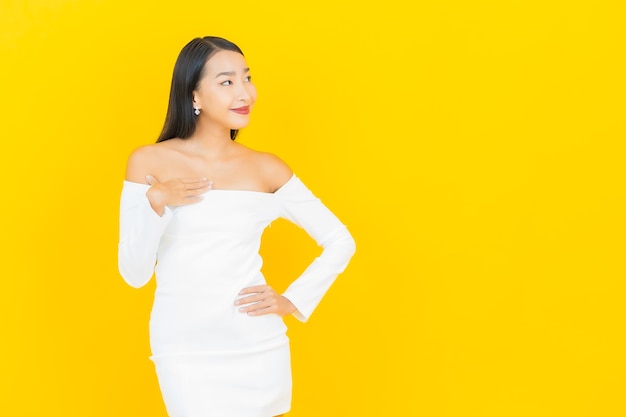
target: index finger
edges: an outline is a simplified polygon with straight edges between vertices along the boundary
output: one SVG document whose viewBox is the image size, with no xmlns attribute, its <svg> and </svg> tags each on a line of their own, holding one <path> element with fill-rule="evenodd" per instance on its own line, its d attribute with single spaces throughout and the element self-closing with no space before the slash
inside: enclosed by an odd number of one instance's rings
<svg viewBox="0 0 626 417">
<path fill-rule="evenodd" d="M 207 180 L 206 178 L 198 179 L 187 178 L 181 180 L 182 184 L 186 190 L 202 190 L 213 187 L 212 186 L 213 181 Z"/>
<path fill-rule="evenodd" d="M 258 285 L 254 286 L 250 286 L 243 289 L 238 293 L 241 295 L 256 293 L 260 293 L 264 292 L 267 288 L 267 285 Z"/>
<path fill-rule="evenodd" d="M 181 178 L 181 181 L 185 184 L 190 184 L 202 182 L 208 182 L 208 179 L 205 177 L 187 177 L 185 178 Z"/>
</svg>

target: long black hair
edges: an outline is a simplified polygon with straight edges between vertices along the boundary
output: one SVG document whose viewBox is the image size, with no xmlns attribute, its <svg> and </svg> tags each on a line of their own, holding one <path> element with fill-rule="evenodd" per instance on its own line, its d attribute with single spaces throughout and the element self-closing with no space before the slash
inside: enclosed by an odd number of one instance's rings
<svg viewBox="0 0 626 417">
<path fill-rule="evenodd" d="M 204 72 L 205 63 L 216 53 L 222 50 L 227 50 L 237 52 L 243 55 L 241 49 L 233 43 L 220 37 L 207 36 L 202 38 L 195 38 L 185 45 L 179 54 L 174 67 L 166 118 L 163 129 L 156 142 L 160 142 L 174 138 L 187 138 L 193 134 L 196 128 L 196 117 L 193 106 L 193 91 L 197 89 Z M 238 130 L 230 130 L 230 136 L 233 141 L 237 137 Z"/>
</svg>

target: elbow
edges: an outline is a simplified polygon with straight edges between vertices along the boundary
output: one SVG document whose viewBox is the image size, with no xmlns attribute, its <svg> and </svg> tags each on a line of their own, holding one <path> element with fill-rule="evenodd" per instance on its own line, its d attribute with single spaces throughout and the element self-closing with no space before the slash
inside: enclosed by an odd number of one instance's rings
<svg viewBox="0 0 626 417">
<path fill-rule="evenodd" d="M 353 237 L 349 233 L 349 238 L 347 244 L 346 242 L 347 249 L 346 249 L 349 254 L 350 259 L 356 252 L 356 243 Z"/>
<path fill-rule="evenodd" d="M 147 274 L 129 273 L 128 271 L 120 269 L 120 273 L 125 282 L 129 285 L 134 288 L 140 288 L 147 284 L 150 281 L 152 274 L 148 275 Z"/>
<path fill-rule="evenodd" d="M 120 274 L 124 280 L 127 284 L 134 288 L 140 288 L 147 284 L 150 280 L 153 274 L 153 269 L 149 269 L 141 268 L 140 266 L 133 263 L 120 257 L 118 260 L 118 269 Z"/>
<path fill-rule="evenodd" d="M 147 284 L 151 280 L 152 273 L 148 274 L 144 273 L 133 272 L 120 268 L 119 270 L 122 277 L 127 284 L 134 288 L 140 288 Z"/>
<path fill-rule="evenodd" d="M 131 245 L 124 241 L 120 241 L 118 248 L 118 269 L 121 276 L 127 284 L 135 288 L 139 288 L 147 284 L 150 280 L 154 272 L 155 262 L 155 258 L 139 251 Z"/>
<path fill-rule="evenodd" d="M 338 253 L 342 260 L 341 263 L 341 271 L 343 272 L 351 261 L 356 251 L 356 243 L 354 239 L 347 229 L 342 239 L 339 241 L 337 246 L 339 250 Z"/>
<path fill-rule="evenodd" d="M 356 251 L 356 242 L 345 226 L 334 232 L 330 239 L 329 239 L 322 244 L 325 252 L 328 250 L 328 259 L 342 271 L 343 271 L 352 258 Z"/>
<path fill-rule="evenodd" d="M 344 227 L 337 232 L 334 237 L 334 243 L 335 247 L 340 248 L 345 258 L 349 259 L 355 254 L 356 250 L 356 243 L 353 237 L 346 227 Z"/>
<path fill-rule="evenodd" d="M 149 282 L 150 279 L 136 280 L 138 279 L 130 279 L 124 278 L 125 282 L 132 287 L 138 289 L 142 287 Z"/>
</svg>

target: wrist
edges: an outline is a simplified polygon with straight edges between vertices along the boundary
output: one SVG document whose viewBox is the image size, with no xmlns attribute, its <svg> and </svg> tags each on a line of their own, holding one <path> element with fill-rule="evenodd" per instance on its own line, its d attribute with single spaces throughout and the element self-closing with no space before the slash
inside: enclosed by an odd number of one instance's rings
<svg viewBox="0 0 626 417">
<path fill-rule="evenodd" d="M 285 296 L 281 296 L 285 302 L 285 311 L 286 315 L 292 314 L 297 311 L 297 309 L 295 305 L 286 297 Z"/>
<path fill-rule="evenodd" d="M 162 216 L 166 205 L 163 197 L 162 193 L 157 190 L 154 186 L 151 186 L 146 193 L 146 197 L 147 197 L 151 207 L 159 216 Z"/>
</svg>

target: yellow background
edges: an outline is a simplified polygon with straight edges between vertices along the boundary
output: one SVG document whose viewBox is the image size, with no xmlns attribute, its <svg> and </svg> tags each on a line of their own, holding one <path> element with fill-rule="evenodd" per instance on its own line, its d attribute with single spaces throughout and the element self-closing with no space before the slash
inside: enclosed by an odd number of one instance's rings
<svg viewBox="0 0 626 417">
<path fill-rule="evenodd" d="M 260 94 L 250 127 L 242 132 L 241 143 L 278 154 L 350 228 L 357 242 L 357 255 L 305 326 L 289 317 L 295 383 L 292 416 L 501 416 L 626 416 L 625 305 L 625 122 L 624 8 L 621 1 L 478 0 L 474 1 L 295 1 L 169 2 L 105 0 L 0 1 L 1 188 L 2 250 L 0 416 L 166 416 L 149 356 L 147 323 L 155 282 L 138 291 L 126 285 L 118 275 L 116 261 L 119 194 L 128 153 L 139 145 L 153 142 L 162 127 L 173 63 L 182 46 L 194 36 L 219 35 L 238 43 L 245 52 Z M 305 234 L 287 222 L 277 221 L 264 238 L 265 271 L 270 282 L 282 289 L 319 251 Z"/>
</svg>

